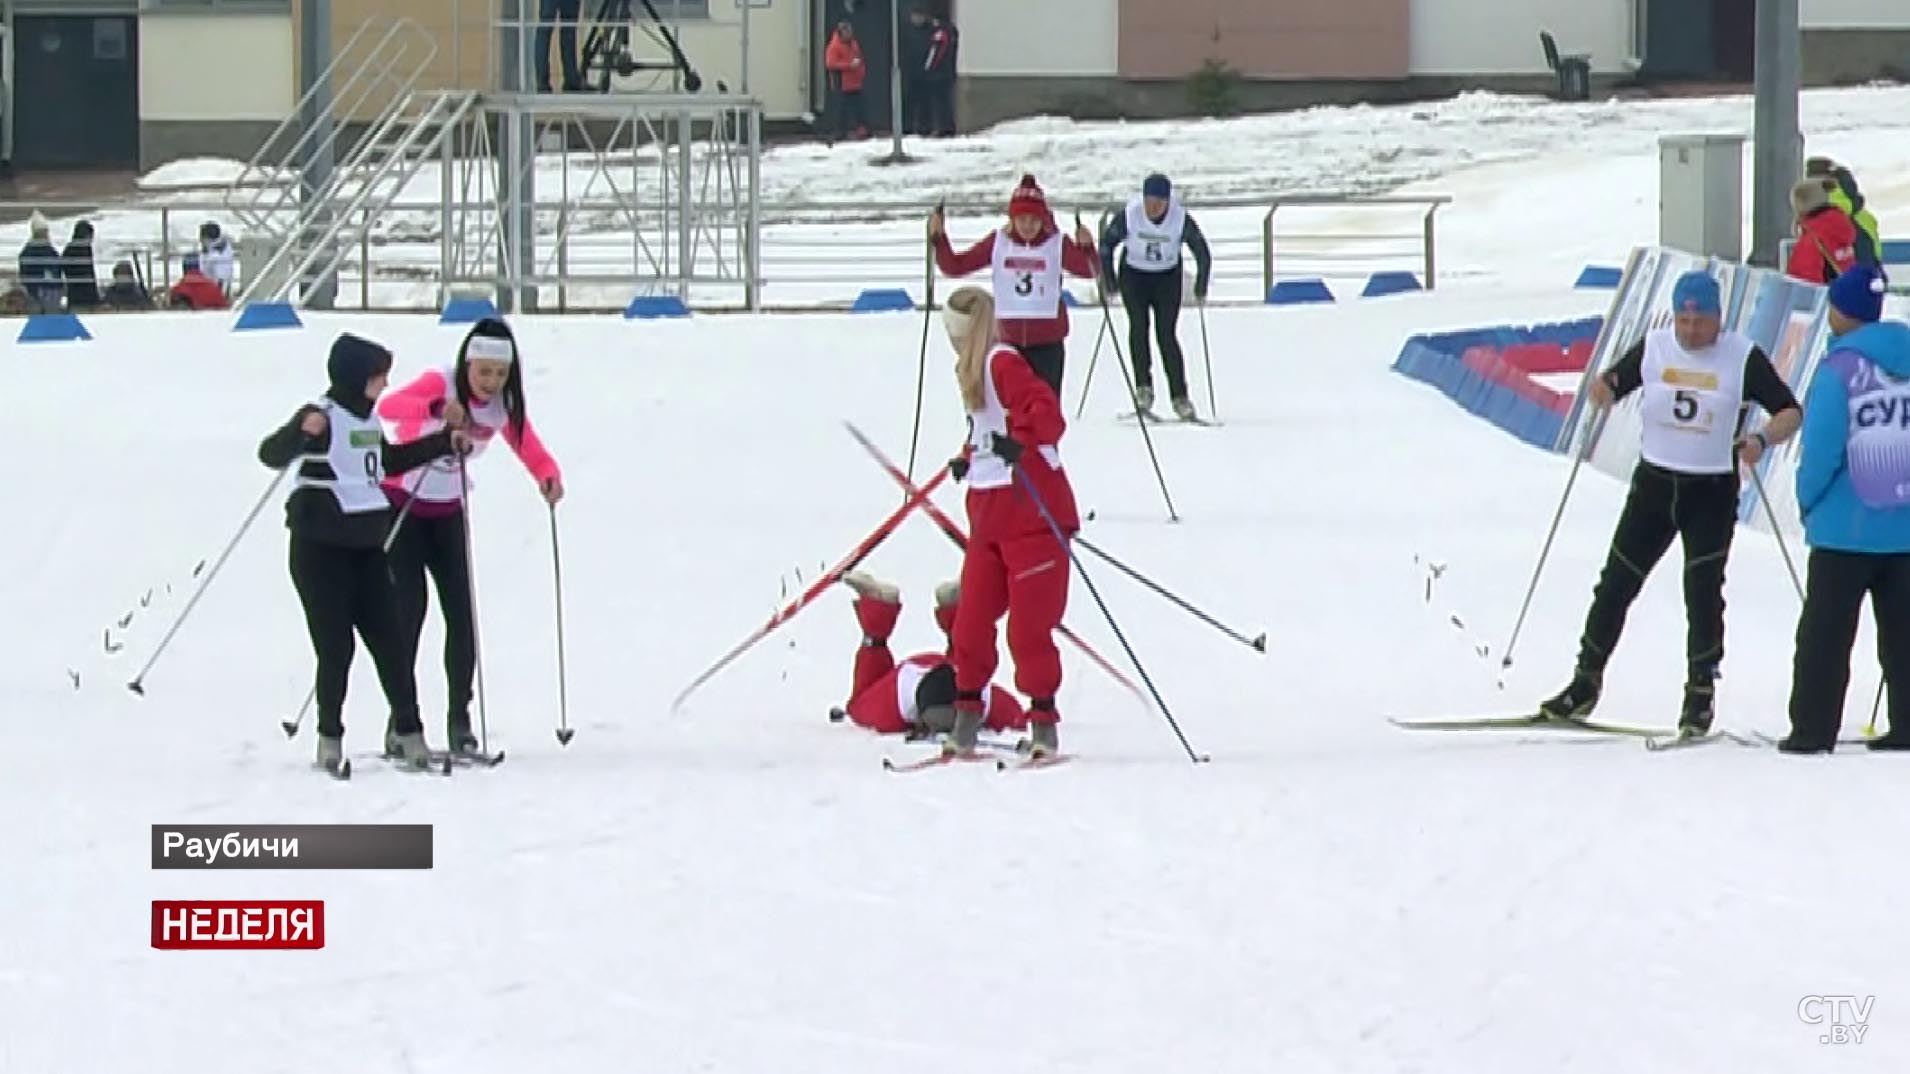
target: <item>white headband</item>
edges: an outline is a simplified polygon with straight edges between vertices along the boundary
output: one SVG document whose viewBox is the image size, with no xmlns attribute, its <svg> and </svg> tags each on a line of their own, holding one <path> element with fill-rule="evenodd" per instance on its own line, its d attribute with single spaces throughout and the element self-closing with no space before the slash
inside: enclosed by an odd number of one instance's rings
<svg viewBox="0 0 1910 1074">
<path fill-rule="evenodd" d="M 966 337 L 974 319 L 973 314 L 961 312 L 952 306 L 945 305 L 942 312 L 943 322 L 952 343 L 958 343 Z"/>
<path fill-rule="evenodd" d="M 515 348 L 512 340 L 486 336 L 473 336 L 468 342 L 466 349 L 466 358 L 472 360 L 496 360 L 511 363 L 515 357 Z"/>
</svg>

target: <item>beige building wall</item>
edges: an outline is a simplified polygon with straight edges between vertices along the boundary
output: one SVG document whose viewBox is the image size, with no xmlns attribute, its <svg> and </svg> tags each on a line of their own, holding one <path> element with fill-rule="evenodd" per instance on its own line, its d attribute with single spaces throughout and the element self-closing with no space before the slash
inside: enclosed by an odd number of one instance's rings
<svg viewBox="0 0 1910 1074">
<path fill-rule="evenodd" d="M 296 80 L 289 60 L 294 51 L 291 20 L 283 14 L 148 14 L 138 20 L 140 113 L 142 120 L 181 121 L 278 120 L 289 114 L 297 100 Z"/>
</svg>

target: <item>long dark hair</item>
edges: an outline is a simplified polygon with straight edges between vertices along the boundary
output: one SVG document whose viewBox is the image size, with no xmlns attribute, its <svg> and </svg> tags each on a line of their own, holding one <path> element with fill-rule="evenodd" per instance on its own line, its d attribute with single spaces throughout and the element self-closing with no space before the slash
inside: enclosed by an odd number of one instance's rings
<svg viewBox="0 0 1910 1074">
<path fill-rule="evenodd" d="M 513 354 L 506 381 L 500 393 L 502 397 L 513 435 L 521 441 L 526 417 L 522 356 L 518 352 L 514 335 L 507 323 L 498 318 L 487 317 L 476 322 L 461 344 L 454 372 L 455 389 L 458 401 L 469 411 L 471 398 L 468 374 L 468 353 L 471 340 L 479 336 L 510 342 Z"/>
</svg>

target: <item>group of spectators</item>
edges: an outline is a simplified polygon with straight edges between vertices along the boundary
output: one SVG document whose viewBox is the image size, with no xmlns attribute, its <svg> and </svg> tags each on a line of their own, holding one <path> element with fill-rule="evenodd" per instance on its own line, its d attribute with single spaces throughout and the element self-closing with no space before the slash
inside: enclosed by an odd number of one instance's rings
<svg viewBox="0 0 1910 1074">
<path fill-rule="evenodd" d="M 1863 265 L 1876 269 L 1882 275 L 1880 227 L 1874 214 L 1870 212 L 1851 169 L 1825 157 L 1811 157 L 1806 163 L 1806 177 L 1792 188 L 1791 201 L 1797 220 L 1797 236 L 1786 265 L 1787 274 L 1800 280 L 1827 285 L 1854 266 Z"/>
<path fill-rule="evenodd" d="M 907 23 L 898 29 L 904 134 L 946 138 L 955 134 L 955 97 L 959 34 L 952 22 L 931 10 L 925 1 L 912 6 Z M 854 23 L 846 17 L 839 21 L 824 52 L 828 83 L 826 115 L 820 127 L 826 141 L 868 138 L 869 130 L 863 95 L 869 73 Z"/>
<path fill-rule="evenodd" d="M 93 242 L 96 230 L 89 220 L 76 221 L 65 249 L 53 245 L 50 224 L 37 212 L 29 221 L 29 239 L 18 255 L 19 286 L 8 304 L 25 313 L 78 312 L 101 310 L 153 310 L 157 304 L 129 259 L 114 263 L 110 282 L 102 288 L 97 278 Z M 198 251 L 184 255 L 180 278 L 165 292 L 168 308 L 202 310 L 228 308 L 236 273 L 236 260 L 231 243 L 217 223 L 208 221 L 200 229 Z"/>
</svg>

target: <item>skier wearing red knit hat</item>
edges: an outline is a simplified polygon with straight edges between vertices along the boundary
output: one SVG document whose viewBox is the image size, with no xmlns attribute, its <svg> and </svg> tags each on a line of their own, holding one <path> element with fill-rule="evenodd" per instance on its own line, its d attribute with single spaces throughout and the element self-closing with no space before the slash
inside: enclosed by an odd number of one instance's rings
<svg viewBox="0 0 1910 1074">
<path fill-rule="evenodd" d="M 957 694 L 955 671 L 946 652 L 921 652 L 897 664 L 887 644 L 901 611 L 899 588 L 856 570 L 841 580 L 858 594 L 853 606 L 864 637 L 856 651 L 851 698 L 845 707 L 831 710 L 832 719 L 848 718 L 861 727 L 881 734 L 905 734 L 915 739 L 954 731 Z M 986 728 L 996 732 L 1026 729 L 1028 716 L 1011 693 L 992 685 L 983 699 Z M 935 617 L 945 635 L 952 631 L 957 612 L 959 585 L 951 581 L 937 587 Z"/>
<path fill-rule="evenodd" d="M 1024 175 L 1009 201 L 1009 223 L 962 252 L 954 250 L 945 232 L 943 215 L 939 208 L 929 216 L 928 229 L 939 271 L 956 278 L 990 268 L 1000 340 L 1018 349 L 1038 374 L 1058 396 L 1062 389 L 1068 319 L 1063 302 L 1062 273 L 1093 280 L 1099 275 L 1099 259 L 1091 231 L 1080 225 L 1073 236 L 1063 236 L 1033 175 Z"/>
</svg>

